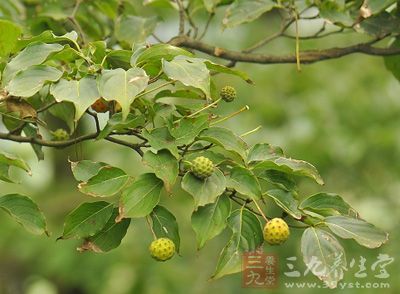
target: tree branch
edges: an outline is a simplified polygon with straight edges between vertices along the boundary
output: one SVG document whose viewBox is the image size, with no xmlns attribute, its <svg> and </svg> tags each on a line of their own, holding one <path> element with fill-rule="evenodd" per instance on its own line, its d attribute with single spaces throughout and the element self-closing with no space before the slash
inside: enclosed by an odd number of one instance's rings
<svg viewBox="0 0 400 294">
<path fill-rule="evenodd" d="M 235 62 L 240 62 L 264 64 L 274 64 L 295 63 L 297 62 L 296 55 L 275 55 L 251 53 L 245 53 L 217 47 L 205 43 L 186 36 L 179 36 L 168 41 L 171 45 L 190 48 L 210 55 Z M 303 64 L 308 64 L 320 61 L 339 58 L 350 54 L 359 53 L 376 56 L 383 56 L 396 55 L 400 54 L 400 48 L 387 48 L 373 47 L 372 45 L 376 40 L 370 42 L 353 45 L 346 47 L 338 47 L 320 50 L 312 50 L 300 52 L 300 59 Z"/>
<path fill-rule="evenodd" d="M 181 0 L 175 0 L 176 4 L 177 3 L 179 10 L 179 35 L 183 35 L 185 30 L 185 10 L 183 4 Z"/>
<path fill-rule="evenodd" d="M 65 148 L 78 143 L 95 139 L 98 135 L 98 132 L 93 133 L 81 136 L 71 139 L 63 141 L 53 141 L 45 140 L 34 137 L 26 137 L 18 135 L 4 133 L 0 133 L 0 139 L 5 140 L 12 141 L 20 143 L 25 143 L 36 144 L 42 146 L 48 147 Z M 141 156 L 144 154 L 140 148 L 144 146 L 141 144 L 135 144 L 114 138 L 108 135 L 105 139 L 108 141 L 121 145 L 126 146 L 134 150 Z"/>
<path fill-rule="evenodd" d="M 27 137 L 11 134 L 4 133 L 0 133 L 0 139 L 12 141 L 22 143 L 28 143 L 35 144 L 48 147 L 54 147 L 63 148 L 85 141 L 95 139 L 98 135 L 98 133 L 94 133 L 81 136 L 71 139 L 63 141 L 50 141 L 41 139 L 34 137 Z"/>
</svg>

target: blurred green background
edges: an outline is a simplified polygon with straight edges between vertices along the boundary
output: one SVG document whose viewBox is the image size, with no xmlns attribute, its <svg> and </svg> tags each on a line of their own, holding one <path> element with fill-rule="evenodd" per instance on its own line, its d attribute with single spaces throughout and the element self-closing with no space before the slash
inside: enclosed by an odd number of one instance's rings
<svg viewBox="0 0 400 294">
<path fill-rule="evenodd" d="M 400 83 L 385 69 L 382 58 L 357 55 L 352 55 L 340 59 L 302 66 L 302 71 L 298 72 L 295 65 L 261 65 L 239 64 L 238 68 L 248 72 L 255 82 L 254 87 L 229 76 L 216 76 L 217 86 L 233 85 L 238 89 L 239 99 L 230 105 L 224 104 L 220 112 L 228 114 L 247 104 L 250 110 L 224 123 L 239 135 L 261 125 L 262 129 L 246 138 L 248 143 L 267 142 L 281 146 L 289 156 L 311 162 L 318 168 L 326 183 L 322 190 L 339 194 L 357 210 L 364 219 L 377 225 L 390 233 L 390 241 L 380 249 L 368 250 L 352 242 L 342 242 L 346 249 L 348 262 L 355 258 L 355 265 L 346 273 L 344 282 L 381 282 L 390 283 L 390 289 L 344 289 L 345 293 L 400 293 L 400 270 L 398 246 L 400 239 L 399 229 L 400 212 Z M 85 293 L 93 294 L 168 293 L 259 293 L 267 291 L 273 293 L 315 293 L 323 291 L 338 292 L 344 290 L 310 289 L 287 289 L 284 282 L 317 282 L 320 286 L 319 280 L 310 274 L 300 278 L 288 278 L 283 274 L 289 271 L 286 258 L 296 256 L 297 260 L 291 263 L 303 274 L 305 269 L 300 252 L 301 230 L 292 229 L 292 237 L 281 248 L 265 246 L 266 252 L 276 252 L 279 258 L 279 287 L 271 290 L 245 289 L 241 287 L 242 278 L 240 273 L 214 281 L 208 281 L 214 269 L 219 253 L 229 236 L 225 233 L 209 242 L 202 251 L 196 252 L 195 237 L 190 225 L 192 198 L 186 194 L 179 192 L 161 202 L 177 216 L 182 240 L 181 255 L 165 263 L 157 263 L 150 258 L 147 249 L 152 237 L 143 220 L 134 220 L 121 246 L 109 254 L 79 253 L 75 250 L 78 245 L 75 241 L 54 241 L 62 232 L 63 219 L 76 205 L 89 199 L 78 191 L 69 168 L 68 159 L 92 159 L 115 164 L 134 176 L 143 169 L 136 153 L 126 148 L 102 142 L 90 143 L 63 150 L 45 149 L 46 160 L 38 163 L 29 146 L 0 141 L 0 149 L 21 155 L 31 164 L 33 177 L 16 174 L 22 185 L 0 183 L 0 193 L 20 192 L 32 196 L 39 204 L 48 218 L 52 234 L 51 238 L 31 236 L 4 213 L 0 213 L 0 293 L 26 294 Z M 263 35 L 278 28 L 277 20 L 270 16 L 252 24 L 222 32 L 219 23 L 212 22 L 207 42 L 241 49 Z M 301 41 L 302 49 L 334 46 L 351 43 L 361 38 L 354 34 L 314 41 Z M 395 260 L 385 268 L 390 275 L 387 279 L 374 278 L 380 269 L 370 270 L 379 253 L 388 255 Z M 290 53 L 294 52 L 294 43 L 289 40 L 273 42 L 265 50 L 269 52 Z M 175 19 L 169 24 L 157 29 L 158 36 L 167 41 L 175 32 Z M 307 196 L 322 189 L 310 181 L 306 180 L 301 183 L 301 196 Z M 355 278 L 361 256 L 366 258 L 366 278 Z M 300 27 L 305 31 L 311 31 L 319 25 L 311 23 Z"/>
</svg>

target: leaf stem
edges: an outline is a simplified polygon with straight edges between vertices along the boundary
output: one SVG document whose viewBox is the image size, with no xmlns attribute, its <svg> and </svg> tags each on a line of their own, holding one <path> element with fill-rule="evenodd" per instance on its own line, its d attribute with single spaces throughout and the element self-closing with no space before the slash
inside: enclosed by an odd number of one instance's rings
<svg viewBox="0 0 400 294">
<path fill-rule="evenodd" d="M 157 238 L 157 236 L 154 231 L 151 225 L 150 221 L 149 216 L 146 216 L 146 221 L 149 228 L 153 236 L 154 240 L 158 239 Z"/>
<path fill-rule="evenodd" d="M 229 119 L 245 111 L 249 110 L 249 106 L 247 105 L 243 107 L 239 110 L 229 115 L 218 120 L 211 123 L 210 125 L 212 126 L 216 124 L 220 123 Z"/>
<path fill-rule="evenodd" d="M 258 201 L 253 200 L 253 202 L 257 208 L 263 218 L 267 223 L 269 220 L 265 215 L 260 207 L 257 202 Z"/>
<path fill-rule="evenodd" d="M 146 95 L 155 91 L 159 90 L 159 89 L 171 84 L 175 83 L 175 81 L 169 81 L 167 82 L 162 84 L 156 87 L 145 92 L 143 92 L 135 97 L 135 99 L 142 97 Z"/>
<path fill-rule="evenodd" d="M 251 134 L 256 132 L 262 128 L 261 124 L 260 126 L 259 126 L 254 129 L 244 133 L 240 135 L 240 137 L 244 137 Z"/>
<path fill-rule="evenodd" d="M 188 118 L 192 118 L 193 117 L 201 112 L 202 112 L 218 104 L 221 100 L 221 98 L 218 99 L 212 103 L 198 110 L 187 116 Z"/>
</svg>

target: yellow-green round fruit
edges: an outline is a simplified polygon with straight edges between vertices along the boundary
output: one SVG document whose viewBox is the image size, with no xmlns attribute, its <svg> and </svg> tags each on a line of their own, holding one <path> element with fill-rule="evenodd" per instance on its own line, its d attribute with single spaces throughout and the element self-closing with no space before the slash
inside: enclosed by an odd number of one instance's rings
<svg viewBox="0 0 400 294">
<path fill-rule="evenodd" d="M 175 245 L 173 241 L 167 238 L 160 238 L 158 239 L 153 241 L 150 246 L 149 248 L 151 256 L 158 261 L 164 261 L 168 260 L 173 257 L 173 256 L 175 252 Z"/>
<path fill-rule="evenodd" d="M 272 245 L 279 245 L 285 242 L 288 238 L 290 233 L 289 228 L 287 224 L 283 219 L 279 218 L 276 218 L 272 219 L 265 225 L 263 233 L 264 234 L 264 238 L 266 242 Z"/>
<path fill-rule="evenodd" d="M 236 97 L 237 96 L 235 88 L 234 88 L 230 86 L 226 86 L 222 88 L 220 92 L 220 96 L 224 101 L 228 102 L 232 102 Z"/>
<path fill-rule="evenodd" d="M 52 131 L 53 140 L 56 141 L 64 141 L 69 139 L 70 137 L 68 133 L 68 132 L 63 129 L 58 129 L 53 132 Z"/>
<path fill-rule="evenodd" d="M 213 162 L 209 159 L 203 156 L 200 156 L 196 158 L 192 161 L 191 173 L 192 172 L 194 176 L 200 179 L 204 179 L 212 175 L 212 174 L 214 170 L 214 166 Z"/>
</svg>

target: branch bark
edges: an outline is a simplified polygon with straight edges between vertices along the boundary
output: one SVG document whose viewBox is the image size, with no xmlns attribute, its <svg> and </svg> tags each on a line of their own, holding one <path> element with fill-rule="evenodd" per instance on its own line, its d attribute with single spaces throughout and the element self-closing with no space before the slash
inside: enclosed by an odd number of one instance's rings
<svg viewBox="0 0 400 294">
<path fill-rule="evenodd" d="M 36 144 L 41 146 L 50 147 L 61 148 L 65 148 L 84 141 L 88 141 L 97 138 L 98 132 L 93 133 L 81 136 L 71 139 L 63 141 L 53 141 L 45 140 L 34 137 L 26 137 L 9 133 L 0 133 L 0 139 L 5 140 L 12 141 L 20 143 L 25 143 Z M 136 144 L 117 139 L 110 136 L 107 136 L 105 139 L 108 141 L 121 145 L 126 146 L 136 151 L 141 156 L 144 154 L 140 148 L 143 146 L 140 144 Z"/>
<path fill-rule="evenodd" d="M 274 55 L 255 53 L 248 53 L 217 47 L 186 36 L 179 36 L 170 40 L 169 43 L 174 46 L 190 48 L 207 54 L 213 56 L 235 62 L 240 62 L 264 64 L 273 64 L 296 63 L 296 55 Z M 376 56 L 383 56 L 396 55 L 400 54 L 400 48 L 382 48 L 372 46 L 373 42 L 362 43 L 345 47 L 338 47 L 320 50 L 312 50 L 300 52 L 300 59 L 302 64 L 308 64 L 331 59 L 336 59 L 350 54 L 359 53 Z"/>
</svg>

